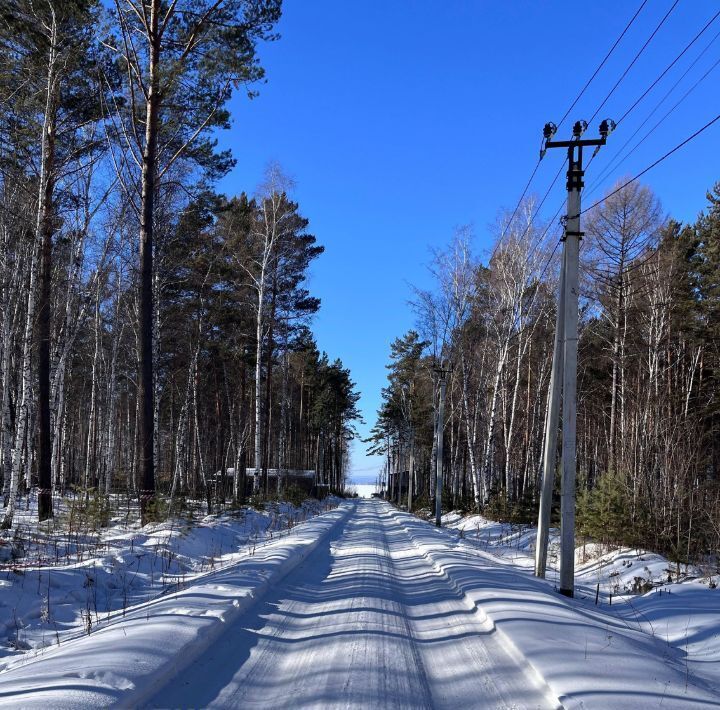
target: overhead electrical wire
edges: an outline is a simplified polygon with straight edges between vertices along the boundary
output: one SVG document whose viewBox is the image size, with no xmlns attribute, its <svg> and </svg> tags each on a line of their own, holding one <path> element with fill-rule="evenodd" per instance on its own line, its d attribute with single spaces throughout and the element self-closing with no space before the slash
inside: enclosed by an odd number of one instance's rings
<svg viewBox="0 0 720 710">
<path fill-rule="evenodd" d="M 682 57 L 716 20 L 720 15 L 720 9 L 704 26 L 652 83 L 625 112 L 616 122 L 616 126 L 620 124 L 653 89 L 662 79 L 668 72 Z"/>
<path fill-rule="evenodd" d="M 641 171 L 618 187 L 601 199 L 595 202 L 588 207 L 581 210 L 577 216 L 584 214 L 619 192 L 637 180 L 690 142 L 720 120 L 720 114 L 718 114 L 699 129 L 685 139 Z"/>
<path fill-rule="evenodd" d="M 621 275 L 625 275 L 633 272 L 645 266 L 653 259 L 658 256 L 658 252 L 646 246 L 649 250 L 645 256 L 641 258 L 639 254 L 634 258 L 629 266 L 625 267 L 621 271 L 616 274 L 610 272 L 604 269 L 595 269 L 594 271 L 596 276 L 607 283 L 615 286 L 613 276 L 616 278 Z"/>
<path fill-rule="evenodd" d="M 720 36 L 719 31 L 703 49 L 648 115 L 645 119 L 625 142 L 609 163 L 594 180 L 589 190 L 590 195 L 611 169 L 613 165 L 628 145 L 682 81 Z M 719 10 L 703 27 L 666 68 L 627 110 L 616 123 L 616 127 L 630 114 L 667 73 L 687 51 L 702 35 L 720 15 Z M 615 168 L 622 164 L 647 138 L 707 76 L 716 67 L 716 63 L 699 79 L 673 107 L 644 137 L 635 147 L 614 166 Z M 588 168 L 596 155 L 596 151 L 588 163 Z"/>
<path fill-rule="evenodd" d="M 570 105 L 561 119 L 556 125 L 560 127 L 605 64 L 647 3 L 647 0 L 643 0 L 639 7 L 630 19 L 603 59 L 575 98 Z M 640 50 L 593 115 L 593 119 L 624 78 L 672 12 L 680 0 L 676 0 Z M 508 231 L 533 178 L 539 166 L 540 161 L 538 161 L 521 197 L 516 206 L 491 255 L 490 260 L 494 257 Z M 537 216 L 549 193 L 559 177 L 559 172 L 553 180 L 549 188 L 531 219 L 523 234 L 523 238 L 527 234 Z M 554 221 L 554 216 L 544 233 L 543 238 Z M 587 165 L 592 162 L 593 156 Z M 564 167 L 564 162 L 560 170 Z"/>
<path fill-rule="evenodd" d="M 720 113 L 703 126 L 637 174 L 604 197 L 579 212 L 578 216 L 590 211 L 640 178 L 690 142 L 720 120 Z M 720 15 L 719 10 L 703 27 L 653 82 L 623 114 L 616 124 L 624 120 L 630 114 L 717 19 Z M 590 122 L 593 121 L 634 65 L 678 4 L 680 0 L 676 0 L 671 6 L 615 84 L 592 115 Z M 719 59 L 703 75 L 650 130 L 615 167 L 625 161 L 720 63 Z M 718 37 L 719 32 L 705 48 L 653 110 L 641 125 L 622 147 L 613 161 L 617 158 L 662 104 Z M 623 270 L 624 275 L 636 270 L 647 264 L 656 254 L 652 250 L 647 256 Z M 562 203 L 536 244 L 537 249 L 554 223 L 562 208 Z M 599 70 L 598 68 L 561 120 L 561 124 L 575 105 Z M 559 246 L 558 241 L 543 268 L 539 279 L 542 280 Z M 625 29 L 624 34 L 642 9 L 645 3 L 643 3 Z M 588 163 L 588 167 L 598 153 L 595 152 Z M 603 274 L 597 274 L 600 279 L 608 280 Z M 605 63 L 607 56 L 600 65 Z M 617 40 L 612 49 L 618 44 Z"/>
<path fill-rule="evenodd" d="M 577 216 L 584 214 L 598 206 L 611 197 L 620 192 L 669 157 L 679 150 L 720 120 L 720 113 L 695 132 L 644 169 L 604 197 L 579 212 Z M 656 256 L 656 251 L 651 250 L 646 257 L 635 262 L 626 268 L 621 273 L 626 274 L 641 268 Z M 598 274 L 599 277 L 608 280 L 605 276 Z"/>
<path fill-rule="evenodd" d="M 607 167 L 602 171 L 600 176 L 595 180 L 589 194 L 596 190 L 599 182 L 606 175 L 612 164 L 660 106 L 716 40 L 720 34 L 718 32 L 673 86 L 665 95 L 641 125 L 625 143 Z M 621 117 L 618 123 L 627 117 L 687 51 L 704 33 L 720 15 L 719 10 L 701 29 L 665 69 L 629 108 L 625 112 Z M 626 187 L 692 140 L 718 120 L 718 116 L 652 164 L 608 195 L 594 203 L 579 213 L 583 214 L 599 204 L 604 200 Z M 688 96 L 720 63 L 718 59 L 678 101 L 614 167 L 617 168 L 649 137 Z M 591 119 L 595 117 L 649 43 L 677 5 L 679 0 L 673 4 L 640 50 L 593 115 Z M 597 155 L 597 150 L 588 161 L 587 169 Z"/>
<path fill-rule="evenodd" d="M 560 176 L 565 166 L 567 158 L 561 165 L 535 211 L 528 224 L 521 238 L 524 238 L 532 225 L 534 221 Z"/>
<path fill-rule="evenodd" d="M 562 240 L 558 239 L 553 250 L 548 258 L 544 267 L 537 281 L 542 281 L 553 258 Z"/>
<path fill-rule="evenodd" d="M 599 269 L 593 269 L 594 277 L 612 288 L 618 287 L 617 278 L 623 278 L 630 274 L 651 264 L 652 268 L 647 275 L 651 276 L 658 273 L 659 269 L 659 265 L 652 266 L 651 262 L 657 259 L 660 255 L 659 251 L 650 247 L 646 247 L 647 252 L 642 258 L 636 257 L 630 265 L 624 268 L 619 272 L 610 274 L 607 270 Z M 640 286 L 633 288 L 628 287 L 625 293 L 628 298 L 643 292 L 646 288 L 646 284 L 640 284 Z"/>
<path fill-rule="evenodd" d="M 579 213 L 581 215 L 596 207 L 608 198 L 616 194 L 639 178 L 689 142 L 720 119 L 720 113 L 715 118 L 664 155 L 633 178 L 622 185 L 616 190 L 591 205 Z M 544 231 L 533 247 L 531 254 L 541 246 L 545 237 L 555 223 L 562 209 L 563 202 L 548 223 Z M 651 251 L 648 256 L 638 262 L 633 263 L 632 265 L 622 271 L 624 275 L 643 266 L 655 256 L 655 252 Z M 554 256 L 560 242 L 558 242 L 547 260 L 539 278 L 541 281 L 544 276 Z M 603 280 L 609 281 L 608 277 L 598 272 L 596 275 Z M 534 301 L 534 296 L 530 303 Z"/>
<path fill-rule="evenodd" d="M 565 204 L 564 200 L 548 223 L 546 227 L 537 243 L 538 245 L 543 243 L 543 241 L 554 224 L 559 217 L 563 206 Z"/>
<path fill-rule="evenodd" d="M 537 285 L 542 282 L 563 238 L 559 238 L 546 261 L 537 279 Z M 527 254 L 527 259 L 529 260 L 542 243 L 551 226 L 554 224 L 562 205 L 550 222 L 549 222 L 540 239 L 535 242 Z M 543 203 L 552 189 L 567 161 L 566 159 L 561 166 L 560 170 L 556 175 L 550 187 L 543 198 Z M 534 304 L 539 288 L 535 288 L 526 310 L 529 312 Z M 525 235 L 532 225 L 533 221 L 537 217 L 538 209 L 533 216 L 526 229 Z"/>
<path fill-rule="evenodd" d="M 648 0 L 643 1 L 622 32 L 593 73 L 569 107 L 561 119 L 557 124 L 558 128 L 563 123 L 568 116 L 607 61 L 632 25 L 637 17 L 645 6 Z"/>
<path fill-rule="evenodd" d="M 601 199 L 580 211 L 579 216 L 593 209 L 634 182 L 650 170 L 662 162 L 696 137 L 720 120 L 720 114 L 719 114 L 694 133 L 635 176 Z M 644 257 L 638 260 L 636 256 L 628 267 L 622 269 L 620 273 L 624 276 L 644 267 L 655 258 L 658 254 L 657 250 L 650 249 Z M 615 286 L 614 280 L 609 276 L 607 271 L 595 269 L 595 276 L 606 283 Z M 719 59 L 711 69 L 720 63 Z"/>
<path fill-rule="evenodd" d="M 527 235 L 532 227 L 534 222 L 561 174 L 567 162 L 567 157 L 555 175 L 551 183 L 537 207 L 531 216 L 525 229 L 520 237 L 520 241 Z M 500 241 L 499 239 L 491 255 L 490 262 L 495 257 L 500 247 Z"/>
<path fill-rule="evenodd" d="M 539 167 L 541 160 L 538 160 L 513 211 L 501 236 L 498 241 L 502 241 L 507 231 L 508 231 L 521 204 L 526 195 L 531 183 L 535 176 Z"/>
<path fill-rule="evenodd" d="M 621 83 L 679 3 L 679 0 L 675 0 L 643 45 L 592 115 L 589 124 L 593 121 Z M 595 78 L 646 4 L 647 0 L 644 0 L 611 48 L 569 107 L 557 125 L 562 124 Z M 719 11 L 653 83 L 623 115 L 621 121 L 631 112 L 705 31 L 720 14 Z M 492 253 L 490 260 L 494 257 L 511 225 L 537 171 L 540 161 L 538 161 L 506 226 Z M 555 184 L 567 161 L 567 158 L 563 163 L 525 229 L 523 237 L 528 233 L 539 212 Z M 621 189 L 640 177 L 712 124 L 713 121 L 632 179 L 620 188 Z M 540 238 L 532 249 L 531 254 L 542 244 L 545 237 L 557 218 L 562 208 L 563 201 L 553 217 L 549 222 Z M 541 272 L 539 280 L 543 278 L 560 244 L 561 239 L 556 244 Z M 595 152 L 588 162 L 588 167 L 598 153 Z M 598 204 L 597 203 L 579 213 L 582 214 Z"/>
<path fill-rule="evenodd" d="M 588 122 L 591 123 L 610 98 L 629 72 L 659 31 L 678 4 L 680 0 L 675 0 L 670 8 L 658 24 L 617 81 L 600 104 Z"/>
<path fill-rule="evenodd" d="M 645 125 L 659 107 L 666 99 L 686 74 L 687 72 L 678 81 L 628 139 L 608 164 L 595 179 L 588 193 L 591 194 L 597 189 L 604 178 L 613 170 L 615 170 L 631 156 L 644 142 L 685 100 L 697 87 L 703 81 L 720 65 L 720 59 L 718 59 L 683 95 L 624 156 L 620 157 L 625 149 L 633 139 Z M 716 39 L 720 34 L 719 32 Z"/>
<path fill-rule="evenodd" d="M 538 286 L 542 283 L 546 273 L 563 239 L 558 239 L 553 249 L 545 263 L 535 283 L 536 287 L 533 292 L 531 297 L 525 309 L 526 312 L 530 312 L 534 304 L 537 295 L 540 290 Z M 511 335 L 511 339 L 519 335 L 522 330 L 522 328 Z"/>
<path fill-rule="evenodd" d="M 643 0 L 634 14 L 630 19 L 621 33 L 617 38 L 593 73 L 568 108 L 563 116 L 557 124 L 559 126 L 565 121 L 567 117 L 596 77 L 635 21 L 638 16 L 649 0 Z M 541 160 L 539 158 L 516 204 L 506 225 L 501 234 L 490 258 L 491 261 L 497 250 L 508 232 L 538 170 Z M 553 181 L 551 188 L 555 184 L 557 177 Z"/>
</svg>

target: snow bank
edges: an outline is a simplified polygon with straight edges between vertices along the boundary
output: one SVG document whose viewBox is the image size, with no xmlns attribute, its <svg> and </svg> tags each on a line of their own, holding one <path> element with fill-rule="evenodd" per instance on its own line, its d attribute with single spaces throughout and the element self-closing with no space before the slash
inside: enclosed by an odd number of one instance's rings
<svg viewBox="0 0 720 710">
<path fill-rule="evenodd" d="M 720 697 L 720 658 L 707 647 L 718 647 L 720 594 L 699 584 L 677 585 L 662 595 L 658 590 L 619 606 L 594 606 L 594 589 L 580 585 L 577 599 L 562 598 L 553 588 L 553 581 L 533 578 L 529 541 L 535 532 L 531 529 L 517 529 L 505 535 L 499 524 L 475 519 L 465 524 L 465 531 L 488 528 L 486 540 L 459 535 L 459 517 L 446 519 L 457 530 L 439 530 L 398 510 L 394 513 L 415 545 L 481 613 L 487 616 L 511 653 L 524 660 L 544 680 L 561 703 L 568 708 L 655 708 L 661 705 L 674 708 L 717 707 Z M 699 647 L 704 644 L 704 657 L 692 656 L 689 646 Z M 586 575 L 597 574 L 598 562 L 591 561 Z M 638 564 L 656 565 L 659 561 L 649 556 Z M 668 630 L 666 634 L 649 630 L 648 623 Z M 687 590 L 677 596 L 678 586 Z"/>
<path fill-rule="evenodd" d="M 135 707 L 151 696 L 162 683 L 179 672 L 208 647 L 230 621 L 249 607 L 270 585 L 278 582 L 315 548 L 336 525 L 347 516 L 354 504 L 344 503 L 336 509 L 293 527 L 288 533 L 257 547 L 247 548 L 239 559 L 223 569 L 196 575 L 189 586 L 144 603 L 139 603 L 114 616 L 102 627 L 90 634 L 42 651 L 40 656 L 18 658 L 8 663 L 8 668 L 0 676 L 0 706 L 47 707 L 98 707 L 119 704 Z M 189 546 L 204 549 L 202 539 L 208 532 L 188 532 Z M 159 525 L 150 535 L 172 540 L 174 533 Z"/>
<path fill-rule="evenodd" d="M 20 547 L 23 555 L 0 564 L 0 659 L 60 643 L 104 624 L 128 608 L 174 590 L 200 574 L 234 564 L 254 548 L 286 532 L 294 525 L 336 504 L 338 499 L 321 502 L 309 500 L 299 508 L 286 503 L 271 503 L 262 510 L 246 508 L 192 522 L 181 518 L 140 528 L 139 523 L 128 523 L 123 516 L 116 517 L 107 528 L 69 534 L 63 523 L 37 524 L 37 512 L 32 507 L 21 513 L 15 530 L 5 532 L 6 538 L 0 538 L 0 551 Z"/>
</svg>

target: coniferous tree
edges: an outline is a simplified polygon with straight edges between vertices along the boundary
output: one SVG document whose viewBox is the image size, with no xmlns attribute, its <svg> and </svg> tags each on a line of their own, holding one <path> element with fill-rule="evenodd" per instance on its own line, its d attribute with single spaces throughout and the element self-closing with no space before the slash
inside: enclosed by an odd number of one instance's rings
<svg viewBox="0 0 720 710">
<path fill-rule="evenodd" d="M 234 86 L 252 84 L 262 78 L 263 72 L 256 58 L 256 46 L 259 41 L 273 39 L 272 28 L 280 15 L 280 0 L 231 0 L 220 3 L 209 0 L 184 0 L 169 2 L 162 0 L 116 0 L 114 7 L 115 48 L 126 76 L 126 108 L 121 113 L 122 130 L 129 154 L 123 164 L 128 192 L 136 205 L 139 223 L 139 312 L 140 322 L 139 355 L 139 433 L 141 477 L 140 496 L 143 510 L 151 506 L 155 488 L 154 452 L 153 301 L 153 273 L 154 228 L 157 215 L 155 201 L 162 182 L 177 161 L 183 161 L 215 178 L 231 167 L 230 155 L 216 153 L 210 131 L 214 128 L 229 128 L 229 115 L 225 107 Z"/>
<path fill-rule="evenodd" d="M 99 4 L 94 0 L 71 0 L 60 2 L 33 3 L 26 0 L 15 0 L 3 10 L 0 26 L 2 48 L 15 76 L 25 80 L 8 94 L 9 133 L 20 139 L 34 170 L 32 177 L 37 186 L 37 205 L 28 290 L 26 340 L 23 369 L 25 381 L 31 375 L 28 340 L 37 311 L 38 437 L 37 461 L 39 484 L 38 511 L 40 521 L 52 516 L 51 476 L 51 295 L 53 239 L 63 221 L 63 214 L 78 196 L 77 187 L 85 182 L 74 177 L 78 168 L 90 172 L 102 144 L 102 119 L 98 75 L 94 69 L 102 52 L 97 37 Z M 4 525 L 9 526 L 12 521 L 14 498 L 20 471 L 20 444 L 29 428 L 31 387 L 24 383 L 10 498 Z"/>
</svg>

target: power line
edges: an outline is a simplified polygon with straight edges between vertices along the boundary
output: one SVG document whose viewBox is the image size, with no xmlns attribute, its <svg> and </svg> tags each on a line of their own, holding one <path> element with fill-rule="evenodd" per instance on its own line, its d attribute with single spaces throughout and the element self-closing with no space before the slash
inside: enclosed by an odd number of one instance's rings
<svg viewBox="0 0 720 710">
<path fill-rule="evenodd" d="M 563 201 L 553 216 L 548 222 L 543 232 L 539 238 L 533 245 L 527 257 L 530 258 L 535 252 L 543 243 L 548 233 L 555 223 L 558 218 L 563 206 L 566 203 Z"/>
<path fill-rule="evenodd" d="M 605 196 L 588 207 L 580 211 L 578 215 L 582 215 L 616 194 L 637 180 L 666 159 L 690 142 L 720 120 L 720 113 L 688 137 L 633 177 Z"/>
<path fill-rule="evenodd" d="M 586 83 L 569 107 L 557 125 L 559 127 L 565 120 L 607 61 L 614 51 L 646 4 L 648 0 L 643 1 L 624 29 Z"/>
<path fill-rule="evenodd" d="M 646 244 L 645 250 L 648 250 L 646 255 L 641 258 L 639 254 L 633 259 L 627 267 L 623 267 L 619 272 L 611 272 L 606 269 L 593 269 L 594 275 L 609 284 L 614 286 L 618 285 L 614 281 L 615 278 L 629 274 L 645 266 L 653 259 L 658 256 L 658 250 Z"/>
<path fill-rule="evenodd" d="M 541 281 L 545 275 L 550 264 L 558 248 L 562 241 L 562 239 L 558 239 L 542 271 L 538 280 Z"/>
<path fill-rule="evenodd" d="M 647 253 L 641 259 L 639 254 L 629 265 L 616 273 L 601 269 L 592 269 L 595 279 L 603 283 L 606 287 L 613 288 L 624 287 L 624 280 L 630 274 L 649 265 L 653 268 L 646 274 L 649 276 L 657 275 L 661 266 L 658 264 L 652 266 L 651 262 L 658 259 L 662 255 L 658 247 L 646 246 Z M 624 293 L 628 299 L 642 293 L 648 288 L 646 283 L 639 283 L 641 284 L 633 288 L 628 285 Z M 623 279 L 619 285 L 617 281 L 618 278 Z"/>
<path fill-rule="evenodd" d="M 588 122 L 591 123 L 627 75 L 631 69 L 658 32 L 678 4 L 680 0 L 675 0 L 673 4 L 653 31 L 650 36 L 643 45 L 615 84 L 596 110 Z"/>
<path fill-rule="evenodd" d="M 630 19 L 603 59 L 570 105 L 557 125 L 562 124 L 606 63 L 637 18 L 649 0 L 643 0 L 634 14 Z M 680 1 L 676 0 L 640 50 L 593 115 L 590 122 L 594 119 L 615 90 L 619 85 Z M 490 262 L 494 258 L 512 224 L 517 213 L 538 170 L 542 157 L 536 164 L 514 209 L 490 256 Z M 524 237 L 529 231 L 541 208 L 555 184 L 564 166 L 563 163 L 535 212 L 532 216 L 522 236 Z M 543 239 L 554 220 L 554 216 L 543 234 Z M 594 153 L 588 164 L 588 168 L 595 156 Z"/>
<path fill-rule="evenodd" d="M 719 58 L 686 92 L 638 142 L 634 145 L 630 151 L 621 158 L 620 157 L 623 151 L 664 101 L 674 89 L 679 81 L 675 85 L 649 115 L 646 119 L 630 137 L 624 144 L 618 152 L 595 180 L 591 189 L 590 194 L 598 188 L 600 183 L 607 175 L 611 170 L 616 169 L 626 161 L 645 141 L 680 105 L 709 74 L 720 64 Z M 621 159 L 616 164 L 619 157 Z M 716 39 L 720 34 L 719 32 Z"/>
<path fill-rule="evenodd" d="M 647 0 L 643 0 L 640 6 L 625 27 L 608 52 L 569 107 L 557 125 L 558 126 L 562 124 L 609 58 L 647 3 Z M 614 92 L 665 22 L 680 1 L 676 0 L 641 48 L 610 91 L 597 108 L 590 119 L 589 124 L 595 118 L 610 97 Z M 562 208 L 562 203 L 545 229 L 539 243 L 544 239 Z M 527 233 L 538 213 L 539 209 L 532 218 L 523 236 Z M 587 170 L 597 154 L 597 149 L 588 161 Z M 492 256 L 494 256 L 503 237 L 503 233 Z M 553 187 L 560 173 L 558 173 L 552 183 L 550 189 Z M 550 190 L 548 190 L 539 207 L 541 207 Z M 559 171 L 564 167 L 564 162 Z M 517 210 L 517 206 L 513 216 Z"/>
<path fill-rule="evenodd" d="M 545 264 L 538 278 L 538 285 L 542 282 L 549 267 L 557 251 L 559 246 L 562 242 L 562 238 L 559 238 L 545 263 Z M 527 310 L 530 311 L 534 303 L 535 297 L 539 289 L 536 288 L 532 296 L 529 304 Z"/>
<path fill-rule="evenodd" d="M 647 117 L 626 141 L 610 162 L 593 181 L 589 191 L 589 195 L 596 190 L 598 185 L 609 172 L 612 166 L 632 140 L 647 123 L 658 109 L 720 36 L 720 32 L 714 36 L 670 89 L 656 105 Z M 627 117 L 642 100 L 657 84 L 720 15 L 719 10 L 703 27 L 666 68 L 621 117 L 616 123 L 616 127 Z M 713 69 L 714 65 L 682 98 L 644 137 L 615 167 L 623 163 L 675 109 Z M 588 169 L 598 152 L 597 148 L 587 165 Z"/>
<path fill-rule="evenodd" d="M 562 491 L 563 495 L 561 515 L 563 531 L 560 555 L 560 593 L 570 597 L 574 596 L 574 534 L 576 457 L 576 411 L 578 317 L 580 228 L 580 215 L 597 205 L 581 210 L 581 195 L 583 188 L 582 147 L 593 145 L 599 148 L 607 138 L 609 120 L 601 125 L 601 140 L 579 140 L 582 129 L 573 131 L 577 141 L 549 141 L 556 128 L 548 125 L 544 131 L 546 138 L 545 149 L 552 147 L 568 147 L 568 211 L 565 229 L 565 249 L 558 308 L 546 421 L 545 450 L 543 465 L 543 482 L 539 515 L 535 572 L 537 576 L 544 577 L 552 484 L 555 468 L 556 438 L 561 390 L 564 404 L 562 410 L 563 454 L 562 475 Z M 620 84 L 680 1 L 676 0 L 591 117 L 592 122 Z M 718 116 L 607 197 L 623 189 L 692 140 L 720 118 L 720 113 Z M 688 49 L 687 47 L 623 115 L 623 119 L 634 109 Z M 541 272 L 539 282 L 543 280 L 560 242 L 558 242 Z M 540 286 L 537 287 L 530 301 L 531 309 Z M 588 164 L 587 168 L 597 154 L 596 149 Z M 546 234 L 554 220 L 545 229 Z"/>
<path fill-rule="evenodd" d="M 555 175 L 549 187 L 543 197 L 529 223 L 525 231 L 522 236 L 523 239 L 528 232 L 539 212 L 556 183 L 565 166 L 567 159 L 561 164 L 559 169 Z"/>
<path fill-rule="evenodd" d="M 681 58 L 715 21 L 720 15 L 720 9 L 705 25 L 653 82 L 616 122 L 616 126 L 620 124 L 662 79 L 667 73 Z"/>
<path fill-rule="evenodd" d="M 635 176 L 601 199 L 597 201 L 579 213 L 581 215 L 597 206 L 622 190 L 695 138 L 720 119 L 720 113 L 718 115 L 694 133 Z M 628 157 L 687 96 L 708 74 L 720 64 L 719 59 L 708 70 L 673 107 L 623 159 L 624 160 Z M 657 254 L 657 249 L 650 249 L 645 257 L 633 259 L 631 264 L 622 270 L 623 276 L 646 266 Z M 612 282 L 611 278 L 607 274 L 610 272 L 594 269 L 596 277 L 607 282 Z"/>
<path fill-rule="evenodd" d="M 536 281 L 536 286 L 528 303 L 525 309 L 527 313 L 531 312 L 537 295 L 540 290 L 540 286 L 554 257 L 557 252 L 558 248 L 562 242 L 562 238 L 559 238 L 544 265 Z M 511 339 L 518 336 L 522 330 L 522 329 L 515 332 L 511 337 Z"/>
<path fill-rule="evenodd" d="M 575 106 L 603 67 L 649 0 L 643 0 L 640 5 L 623 30 L 573 101 L 557 125 L 560 126 L 565 120 Z M 510 229 L 520 207 L 538 170 L 541 160 L 540 158 L 536 164 L 526 184 L 496 245 L 490 258 L 492 260 L 505 236 Z M 557 179 L 557 176 L 551 186 L 551 189 Z M 531 225 L 535 217 L 532 217 L 530 224 Z"/>
<path fill-rule="evenodd" d="M 564 167 L 567 162 L 567 157 L 555 175 L 549 187 L 545 193 L 538 206 L 530 218 L 526 227 L 520 238 L 521 241 L 529 232 L 534 222 L 561 174 Z M 496 245 L 490 258 L 490 262 L 494 258 L 500 248 L 501 242 L 507 231 L 507 228 Z"/>
<path fill-rule="evenodd" d="M 615 256 L 618 252 L 608 245 L 606 240 L 599 235 L 596 242 L 597 247 L 607 258 L 609 262 L 617 264 L 618 270 L 611 271 L 610 269 L 595 267 L 591 267 L 593 272 L 600 278 L 612 281 L 611 277 L 629 273 L 639 268 L 655 255 L 657 251 L 652 243 L 653 239 L 653 232 L 648 234 L 636 245 L 627 249 L 624 257 L 620 262 Z M 643 254 L 647 254 L 645 258 L 641 258 Z"/>
<path fill-rule="evenodd" d="M 643 45 L 592 115 L 589 124 L 593 121 L 651 42 L 679 3 L 679 0 L 675 0 Z M 561 125 L 578 102 L 614 51 L 648 1 L 644 0 L 625 27 L 622 32 L 569 107 L 557 125 Z M 632 105 L 625 112 L 617 123 L 625 119 L 662 79 L 720 15 L 719 10 Z M 619 188 L 602 199 L 606 199 L 636 180 L 714 123 L 720 116 L 712 121 Z M 537 171 L 540 161 L 538 161 L 508 222 L 492 253 L 490 260 L 494 257 L 511 225 Z M 522 236 L 527 234 L 564 167 L 563 163 L 529 222 Z M 621 164 L 655 130 L 680 103 L 679 101 L 621 161 Z M 548 224 L 533 250 L 541 244 L 562 208 L 562 204 Z M 623 146 L 618 156 L 647 121 L 649 117 Z M 578 214 L 583 214 L 604 200 L 600 200 Z M 699 81 L 682 97 L 681 102 L 698 85 Z M 588 168 L 597 154 L 597 150 L 588 161 Z M 714 65 L 700 80 L 701 82 L 717 65 Z M 693 63 L 692 67 L 707 49 L 707 47 Z"/>
<path fill-rule="evenodd" d="M 539 167 L 541 160 L 538 160 L 515 207 L 505 229 L 501 235 L 499 242 L 503 239 L 506 233 L 510 228 L 520 206 Z"/>
</svg>

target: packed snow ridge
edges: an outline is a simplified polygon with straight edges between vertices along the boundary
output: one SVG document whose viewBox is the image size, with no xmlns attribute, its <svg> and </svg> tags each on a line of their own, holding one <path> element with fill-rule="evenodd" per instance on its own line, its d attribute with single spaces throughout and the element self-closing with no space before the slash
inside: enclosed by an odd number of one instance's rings
<svg viewBox="0 0 720 710">
<path fill-rule="evenodd" d="M 635 575 L 654 583 L 667 576 L 667 560 L 637 551 L 584 549 L 588 560 L 579 566 L 577 598 L 568 600 L 554 591 L 554 581 L 532 577 L 530 529 L 507 527 L 475 517 L 446 516 L 446 529 L 438 529 L 379 500 L 342 501 L 338 507 L 299 523 L 259 545 L 236 539 L 214 558 L 217 568 L 186 574 L 184 580 L 147 599 L 133 599 L 88 632 L 8 659 L 0 678 L 0 704 L 27 707 L 98 707 L 116 705 L 135 707 L 431 707 L 596 708 L 715 707 L 720 701 L 718 592 L 698 579 L 654 587 L 644 594 L 630 594 Z M 177 559 L 193 553 L 180 541 L 193 540 L 197 533 L 189 529 L 174 537 Z M 39 569 L 31 584 L 48 584 Z"/>
</svg>

